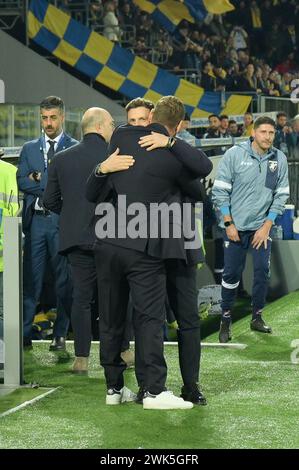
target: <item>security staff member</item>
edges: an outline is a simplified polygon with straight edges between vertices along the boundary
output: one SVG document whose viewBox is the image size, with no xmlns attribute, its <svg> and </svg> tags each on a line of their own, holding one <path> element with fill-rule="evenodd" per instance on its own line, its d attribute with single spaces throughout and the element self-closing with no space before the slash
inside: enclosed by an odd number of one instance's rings
<svg viewBox="0 0 299 470">
<path fill-rule="evenodd" d="M 16 173 L 17 169 L 15 166 L 1 160 L 1 158 L 4 154 L 3 149 L 0 149 L 0 339 L 3 339 L 3 268 L 4 270 L 3 261 L 3 238 L 4 218 L 10 216 L 16 215 L 19 206 L 18 203 L 18 191 L 16 179 Z"/>
</svg>

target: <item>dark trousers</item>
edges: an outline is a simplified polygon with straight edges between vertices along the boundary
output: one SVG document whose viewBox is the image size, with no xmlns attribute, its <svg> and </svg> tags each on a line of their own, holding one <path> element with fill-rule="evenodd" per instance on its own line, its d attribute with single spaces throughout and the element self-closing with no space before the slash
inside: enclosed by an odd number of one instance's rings
<svg viewBox="0 0 299 470">
<path fill-rule="evenodd" d="M 124 385 L 123 372 L 127 366 L 121 360 L 120 355 L 126 322 L 128 300 L 130 291 L 134 310 L 133 319 L 135 338 L 135 346 L 137 350 L 141 349 L 141 354 L 144 359 L 144 384 L 147 390 L 154 394 L 158 394 L 165 390 L 165 385 L 167 373 L 167 366 L 164 358 L 163 343 L 164 306 L 165 302 L 166 281 L 164 264 L 161 260 L 149 256 L 143 253 L 104 243 L 96 245 L 95 256 L 98 280 L 100 328 L 100 360 L 105 372 L 105 376 L 108 388 L 120 388 Z"/>
<path fill-rule="evenodd" d="M 74 336 L 74 342 L 75 356 L 80 357 L 88 357 L 90 352 L 91 340 L 92 335 L 91 330 L 91 314 L 92 304 L 96 298 L 97 282 L 96 269 L 93 251 L 82 249 L 78 247 L 71 251 L 68 255 L 68 260 L 70 264 L 73 284 L 73 299 L 71 313 L 71 320 Z"/>
<path fill-rule="evenodd" d="M 58 225 L 52 221 L 52 216 L 33 215 L 29 236 L 24 246 L 24 285 L 25 289 L 24 302 L 24 328 L 23 333 L 25 337 L 31 338 L 32 323 L 35 313 L 36 307 L 42 291 L 43 279 L 49 257 L 55 278 L 55 286 L 57 301 L 57 317 L 55 321 L 53 332 L 53 336 L 66 336 L 69 324 L 69 318 L 66 312 L 70 313 L 71 300 L 70 293 L 70 279 L 68 263 L 66 258 L 58 254 Z"/>
<path fill-rule="evenodd" d="M 253 258 L 254 276 L 252 294 L 252 304 L 254 312 L 263 308 L 265 304 L 270 270 L 271 240 L 267 241 L 267 250 L 263 245 L 257 250 L 252 248 L 251 244 L 255 231 L 247 231 L 239 232 L 240 242 L 232 242 L 224 234 L 224 268 L 222 284 L 222 301 L 221 306 L 223 311 L 231 310 L 234 302 L 239 284 L 245 265 L 247 251 L 251 251 Z"/>
<path fill-rule="evenodd" d="M 174 259 L 165 261 L 167 280 L 167 291 L 169 303 L 179 327 L 178 334 L 178 341 L 179 361 L 181 373 L 184 385 L 190 389 L 199 381 L 199 374 L 201 350 L 200 321 L 198 310 L 197 296 L 196 275 L 196 266 L 187 266 L 183 261 Z M 143 387 L 144 379 L 144 367 L 142 358 L 137 348 L 135 363 L 135 370 L 138 383 L 140 387 Z"/>
</svg>

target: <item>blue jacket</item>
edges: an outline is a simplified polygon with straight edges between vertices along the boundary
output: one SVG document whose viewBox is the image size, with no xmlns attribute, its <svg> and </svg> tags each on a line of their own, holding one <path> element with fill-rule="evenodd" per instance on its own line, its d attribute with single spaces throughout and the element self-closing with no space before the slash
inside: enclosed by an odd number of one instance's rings
<svg viewBox="0 0 299 470">
<path fill-rule="evenodd" d="M 288 167 L 286 156 L 279 150 L 273 147 L 262 157 L 258 156 L 252 149 L 250 140 L 227 149 L 219 164 L 217 174 L 212 191 L 212 200 L 223 215 L 231 215 L 237 229 L 242 231 L 249 230 L 256 230 L 262 226 L 266 219 L 275 220 L 276 216 L 283 213 L 285 203 L 289 196 Z M 220 224 L 223 228 L 223 219 Z"/>
<path fill-rule="evenodd" d="M 18 189 L 24 193 L 23 209 L 22 213 L 23 221 L 23 228 L 28 229 L 31 223 L 35 200 L 39 197 L 42 197 L 47 183 L 48 172 L 45 168 L 42 136 L 38 139 L 30 141 L 24 144 L 21 151 L 19 159 L 19 164 L 17 174 Z M 64 133 L 57 147 L 56 153 L 72 146 L 78 143 L 77 141 Z M 38 182 L 33 181 L 29 178 L 29 174 L 35 171 L 40 172 L 42 176 L 41 180 Z"/>
</svg>

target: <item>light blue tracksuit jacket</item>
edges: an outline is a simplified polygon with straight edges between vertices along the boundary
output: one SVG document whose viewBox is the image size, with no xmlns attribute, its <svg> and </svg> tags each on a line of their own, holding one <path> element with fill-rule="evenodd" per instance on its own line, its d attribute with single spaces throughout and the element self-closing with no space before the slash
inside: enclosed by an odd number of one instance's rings
<svg viewBox="0 0 299 470">
<path fill-rule="evenodd" d="M 250 230 L 258 230 L 268 218 L 274 222 L 277 215 L 281 215 L 284 210 L 284 206 L 289 196 L 288 166 L 286 156 L 279 150 L 273 147 L 263 156 L 258 155 L 253 151 L 250 139 L 249 140 L 233 147 L 226 151 L 219 164 L 216 178 L 212 190 L 212 199 L 217 208 L 221 210 L 222 216 L 231 215 L 237 229 L 241 231 Z M 223 228 L 223 216 L 220 224 Z"/>
</svg>

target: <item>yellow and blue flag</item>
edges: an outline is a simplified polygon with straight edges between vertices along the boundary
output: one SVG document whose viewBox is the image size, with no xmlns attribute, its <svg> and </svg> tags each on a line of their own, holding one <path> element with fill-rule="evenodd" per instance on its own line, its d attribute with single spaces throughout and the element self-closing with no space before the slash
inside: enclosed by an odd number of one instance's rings
<svg viewBox="0 0 299 470">
<path fill-rule="evenodd" d="M 177 26 L 182 20 L 186 20 L 193 24 L 196 21 L 203 21 L 208 13 L 220 14 L 234 10 L 234 6 L 228 0 L 153 0 L 132 0 L 141 10 L 150 14 L 153 20 L 157 22 L 170 32 L 173 32 Z"/>
<path fill-rule="evenodd" d="M 28 16 L 28 31 L 29 37 L 56 57 L 98 82 L 113 90 L 118 91 L 130 99 L 141 97 L 156 102 L 164 95 L 175 95 L 183 101 L 186 111 L 193 118 L 199 118 L 222 112 L 229 114 L 243 114 L 247 109 L 251 101 L 251 96 L 230 95 L 223 109 L 220 92 L 207 92 L 202 88 L 179 77 L 139 57 L 76 21 L 67 14 L 44 0 L 31 0 Z"/>
</svg>

